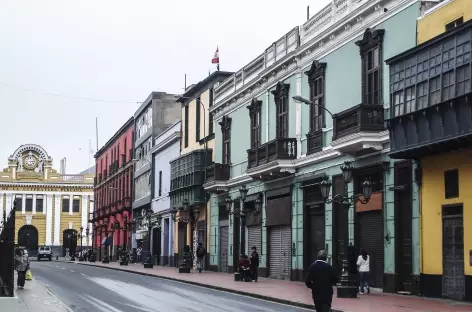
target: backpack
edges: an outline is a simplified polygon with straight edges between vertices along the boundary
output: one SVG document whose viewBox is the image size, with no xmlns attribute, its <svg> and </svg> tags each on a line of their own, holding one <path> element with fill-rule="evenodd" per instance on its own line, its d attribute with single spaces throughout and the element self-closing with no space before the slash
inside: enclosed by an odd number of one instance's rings
<svg viewBox="0 0 472 312">
<path fill-rule="evenodd" d="M 199 247 L 198 251 L 197 252 L 197 256 L 200 257 L 204 257 L 206 253 L 206 251 L 204 247 Z"/>
</svg>

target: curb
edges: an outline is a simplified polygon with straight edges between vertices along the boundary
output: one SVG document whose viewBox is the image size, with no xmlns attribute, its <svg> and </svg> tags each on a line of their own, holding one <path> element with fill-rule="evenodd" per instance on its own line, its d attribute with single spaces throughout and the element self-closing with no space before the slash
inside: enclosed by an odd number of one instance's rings
<svg viewBox="0 0 472 312">
<path fill-rule="evenodd" d="M 238 290 L 230 289 L 218 286 L 212 285 L 196 282 L 184 280 L 179 279 L 165 276 L 157 275 L 143 272 L 131 271 L 133 270 L 119 268 L 93 265 L 81 262 L 74 262 L 77 264 L 92 267 L 102 268 L 112 270 L 125 272 L 145 276 L 163 279 L 188 284 L 205 288 L 212 289 L 229 293 L 232 293 L 254 298 L 287 305 L 312 310 L 314 310 L 314 305 L 311 305 L 278 298 L 262 295 L 247 292 Z M 332 308 L 331 312 L 343 312 L 345 311 L 333 309 Z M 74 263 L 73 261 L 68 263 Z"/>
</svg>

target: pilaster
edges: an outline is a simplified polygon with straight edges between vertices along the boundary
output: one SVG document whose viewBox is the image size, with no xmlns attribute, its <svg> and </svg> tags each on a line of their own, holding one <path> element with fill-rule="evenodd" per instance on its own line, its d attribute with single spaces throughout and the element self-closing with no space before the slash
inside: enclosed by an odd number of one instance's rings
<svg viewBox="0 0 472 312">
<path fill-rule="evenodd" d="M 9 215 L 10 212 L 13 208 L 14 194 L 10 193 L 11 194 L 6 194 L 6 198 L 5 209 L 7 215 Z"/>
<path fill-rule="evenodd" d="M 69 198 L 69 215 L 73 215 L 73 194 L 71 193 L 68 194 Z"/>
<path fill-rule="evenodd" d="M 5 208 L 3 207 L 5 206 L 4 203 L 4 193 L 0 193 L 0 218 L 4 217 L 3 216 L 3 212 Z"/>
<path fill-rule="evenodd" d="M 88 203 L 88 195 L 84 195 L 82 196 L 81 205 L 81 227 L 82 227 L 84 232 L 80 235 L 85 235 L 85 232 L 87 228 L 87 221 L 88 209 L 87 211 Z M 88 243 L 88 237 L 86 237 L 84 241 L 83 239 L 83 244 L 84 242 L 87 247 Z"/>
<path fill-rule="evenodd" d="M 54 244 L 55 246 L 59 246 L 61 245 L 60 234 L 60 228 L 61 208 L 61 194 L 59 193 L 54 195 L 54 213 L 55 217 L 54 220 Z"/>
<path fill-rule="evenodd" d="M 20 195 L 22 196 L 22 212 L 23 216 L 25 214 L 26 202 L 26 195 L 24 194 Z"/>
<path fill-rule="evenodd" d="M 32 201 L 33 199 L 32 214 L 35 215 L 36 213 L 36 194 L 33 194 L 33 198 Z"/>
<path fill-rule="evenodd" d="M 42 198 L 46 201 L 45 205 L 43 202 L 43 206 L 46 208 L 44 210 L 46 214 L 46 243 L 44 243 L 48 246 L 52 246 L 52 222 L 53 212 L 52 207 L 53 201 L 53 197 L 52 195 L 48 195 Z"/>
<path fill-rule="evenodd" d="M 301 103 L 296 102 L 296 128 L 297 150 L 297 158 L 301 158 L 302 148 L 302 136 L 301 131 L 302 133 L 301 112 Z M 302 79 L 301 72 L 297 72 L 296 77 L 296 95 L 301 96 L 302 96 L 302 86 L 301 81 Z"/>
</svg>

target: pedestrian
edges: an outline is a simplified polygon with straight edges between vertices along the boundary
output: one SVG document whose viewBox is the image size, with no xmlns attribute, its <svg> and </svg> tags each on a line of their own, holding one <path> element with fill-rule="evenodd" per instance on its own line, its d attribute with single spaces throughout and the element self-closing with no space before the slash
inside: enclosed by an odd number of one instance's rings
<svg viewBox="0 0 472 312">
<path fill-rule="evenodd" d="M 338 281 L 336 273 L 334 269 L 327 261 L 327 256 L 328 254 L 326 250 L 322 250 L 318 252 L 317 260 L 311 264 L 305 277 L 305 285 L 312 290 L 312 297 L 314 301 L 315 309 L 318 312 L 329 312 L 331 308 L 333 292 L 333 287 Z"/>
<path fill-rule="evenodd" d="M 15 263 L 18 277 L 17 278 L 17 285 L 19 289 L 23 289 L 25 284 L 26 274 L 26 273 L 29 268 L 29 262 L 28 258 L 23 252 L 20 248 L 17 248 L 15 252 Z"/>
<path fill-rule="evenodd" d="M 251 272 L 252 276 L 252 280 L 257 283 L 258 277 L 259 258 L 259 257 L 256 246 L 252 246 L 252 251 L 250 259 Z"/>
<path fill-rule="evenodd" d="M 360 281 L 360 293 L 364 295 L 364 289 L 366 289 L 368 294 L 369 292 L 370 294 L 369 282 L 370 260 L 370 258 L 365 249 L 361 249 L 360 251 L 360 255 L 358 256 L 357 263 L 359 273 Z"/>
<path fill-rule="evenodd" d="M 137 259 L 138 263 L 141 262 L 141 255 L 142 249 L 140 246 L 138 247 L 136 253 L 137 251 Z"/>
<path fill-rule="evenodd" d="M 206 250 L 202 245 L 202 243 L 199 243 L 199 247 L 198 245 L 196 252 L 197 258 L 197 268 L 200 274 L 202 272 L 203 266 L 204 261 L 203 261 L 206 254 Z"/>
</svg>

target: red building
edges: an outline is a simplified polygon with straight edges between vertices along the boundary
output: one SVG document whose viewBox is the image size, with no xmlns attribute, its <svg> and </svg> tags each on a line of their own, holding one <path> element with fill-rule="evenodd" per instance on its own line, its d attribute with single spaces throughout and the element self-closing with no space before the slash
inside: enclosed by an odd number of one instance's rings
<svg viewBox="0 0 472 312">
<path fill-rule="evenodd" d="M 134 119 L 130 118 L 100 150 L 95 154 L 96 172 L 94 191 L 95 209 L 91 221 L 94 226 L 94 232 L 93 247 L 96 248 L 98 259 L 102 259 L 107 254 L 110 261 L 116 261 L 118 257 L 118 248 L 124 248 L 131 249 L 130 240 L 132 232 L 131 224 L 132 220 L 133 162 L 133 143 Z"/>
</svg>

